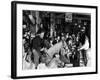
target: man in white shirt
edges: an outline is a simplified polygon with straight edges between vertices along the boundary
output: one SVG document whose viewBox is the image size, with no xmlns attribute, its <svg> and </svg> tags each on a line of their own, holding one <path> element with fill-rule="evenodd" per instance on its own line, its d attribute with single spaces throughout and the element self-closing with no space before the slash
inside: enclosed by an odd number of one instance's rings
<svg viewBox="0 0 100 80">
<path fill-rule="evenodd" d="M 85 36 L 85 43 L 80 47 L 81 48 L 77 50 L 81 50 L 83 61 L 85 66 L 87 66 L 88 59 L 87 61 L 88 58 L 87 53 L 87 52 L 89 48 L 89 40 L 87 36 Z"/>
</svg>

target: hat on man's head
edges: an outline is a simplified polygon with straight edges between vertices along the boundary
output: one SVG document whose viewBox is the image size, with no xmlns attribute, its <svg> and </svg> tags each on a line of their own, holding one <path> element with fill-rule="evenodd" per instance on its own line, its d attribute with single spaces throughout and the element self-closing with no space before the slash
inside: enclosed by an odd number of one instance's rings
<svg viewBox="0 0 100 80">
<path fill-rule="evenodd" d="M 45 30 L 43 29 L 39 29 L 37 33 L 38 34 L 40 34 L 44 32 L 45 34 Z"/>
</svg>

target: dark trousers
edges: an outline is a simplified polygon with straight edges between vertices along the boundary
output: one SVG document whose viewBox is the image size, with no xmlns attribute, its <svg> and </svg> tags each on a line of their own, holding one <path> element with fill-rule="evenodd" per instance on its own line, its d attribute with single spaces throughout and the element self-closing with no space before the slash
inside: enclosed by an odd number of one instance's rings
<svg viewBox="0 0 100 80">
<path fill-rule="evenodd" d="M 80 65 L 80 53 L 77 51 L 76 50 L 74 55 L 73 62 L 73 67 L 79 67 Z"/>
<path fill-rule="evenodd" d="M 87 66 L 87 59 L 86 50 L 82 50 L 82 55 L 83 61 L 85 66 Z"/>
</svg>

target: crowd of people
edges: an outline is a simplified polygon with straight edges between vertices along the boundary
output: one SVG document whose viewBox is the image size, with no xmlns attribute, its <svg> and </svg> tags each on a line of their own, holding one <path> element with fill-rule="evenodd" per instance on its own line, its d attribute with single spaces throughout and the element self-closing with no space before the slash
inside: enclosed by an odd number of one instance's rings
<svg viewBox="0 0 100 80">
<path fill-rule="evenodd" d="M 41 29 L 40 29 L 37 34 L 31 41 L 31 43 L 28 42 L 27 39 L 22 39 L 24 40 L 23 45 L 24 43 L 25 60 L 29 63 L 35 64 L 35 69 L 37 69 L 38 65 L 41 63 L 45 63 L 46 66 L 50 66 L 50 65 L 52 61 L 52 60 L 57 59 L 56 61 L 59 63 L 56 63 L 56 67 L 65 67 L 67 63 L 68 64 L 72 64 L 73 67 L 79 67 L 80 65 L 80 60 L 82 56 L 82 59 L 84 66 L 87 66 L 87 61 L 88 63 L 86 52 L 89 48 L 89 40 L 87 36 L 83 33 L 78 33 L 77 35 L 73 34 L 65 33 L 67 34 L 62 33 L 61 36 L 57 36 L 56 38 L 48 39 L 49 40 L 45 39 L 44 38 L 45 31 Z"/>
<path fill-rule="evenodd" d="M 70 67 L 74 67 L 87 66 L 88 62 L 88 59 L 87 52 L 90 48 L 90 40 L 88 36 L 86 34 L 86 27 L 82 27 L 80 28 L 81 24 L 79 27 L 79 25 L 77 26 L 81 29 L 75 33 L 73 32 L 69 33 L 71 32 L 60 32 L 58 35 L 56 29 L 54 32 L 53 30 L 52 36 L 50 35 L 52 31 L 46 31 L 43 26 L 44 25 L 39 25 L 41 26 L 35 34 L 33 34 L 30 27 L 28 26 L 32 26 L 28 24 L 24 24 L 23 27 L 23 69 L 30 69 L 34 68 L 32 69 L 51 68 L 59 68 Z"/>
</svg>

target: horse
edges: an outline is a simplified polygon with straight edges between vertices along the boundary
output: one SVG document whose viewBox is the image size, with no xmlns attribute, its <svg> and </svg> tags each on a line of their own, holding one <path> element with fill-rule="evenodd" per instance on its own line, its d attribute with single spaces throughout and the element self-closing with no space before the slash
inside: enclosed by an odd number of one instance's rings
<svg viewBox="0 0 100 80">
<path fill-rule="evenodd" d="M 46 55 L 47 53 L 47 62 L 48 66 L 52 68 L 52 66 L 56 67 L 61 63 L 70 63 L 69 59 L 69 55 L 70 53 L 65 50 L 68 49 L 68 46 L 66 42 L 65 41 L 61 41 L 57 43 L 47 50 Z M 54 55 L 59 55 L 59 59 L 55 57 L 54 59 Z M 67 57 L 64 56 L 67 55 Z"/>
</svg>

